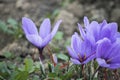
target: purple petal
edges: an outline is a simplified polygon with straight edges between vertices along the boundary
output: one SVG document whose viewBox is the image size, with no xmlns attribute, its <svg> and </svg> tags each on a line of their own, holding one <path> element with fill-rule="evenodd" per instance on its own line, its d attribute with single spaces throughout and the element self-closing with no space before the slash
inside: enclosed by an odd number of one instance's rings
<svg viewBox="0 0 120 80">
<path fill-rule="evenodd" d="M 99 65 L 103 67 L 110 67 L 110 65 L 106 63 L 106 61 L 104 59 L 98 58 L 96 59 Z"/>
<path fill-rule="evenodd" d="M 78 47 L 80 42 L 79 39 L 81 39 L 77 36 L 76 32 L 73 36 L 72 34 L 71 42 L 71 46 L 75 53 L 76 51 L 77 54 L 81 52 L 79 52 L 79 47 Z"/>
<path fill-rule="evenodd" d="M 45 47 L 51 40 L 51 35 L 48 35 L 43 41 L 42 45 L 41 46 L 41 47 Z"/>
<path fill-rule="evenodd" d="M 71 57 L 77 59 L 79 59 L 78 55 L 69 47 L 67 47 L 68 52 Z"/>
<path fill-rule="evenodd" d="M 107 37 L 107 38 L 111 39 L 112 42 L 115 41 L 114 35 L 115 36 L 116 35 L 118 26 L 117 25 L 116 23 L 110 23 L 108 24 L 102 28 L 101 34 L 101 38 Z"/>
<path fill-rule="evenodd" d="M 93 20 L 87 29 L 88 35 L 90 34 L 94 36 L 96 41 L 100 38 L 99 37 L 100 25 L 99 26 L 98 22 L 94 21 Z"/>
<path fill-rule="evenodd" d="M 96 45 L 96 43 L 94 35 L 93 35 L 89 33 L 87 33 L 86 36 L 85 40 L 88 40 L 92 45 Z"/>
<path fill-rule="evenodd" d="M 117 64 L 111 64 L 109 68 L 111 69 L 115 69 L 120 68 L 120 63 L 115 63 Z"/>
<path fill-rule="evenodd" d="M 63 20 L 59 20 L 55 25 L 54 28 L 51 33 L 52 37 L 52 39 L 55 35 L 62 21 Z"/>
<path fill-rule="evenodd" d="M 93 56 L 91 53 L 91 56 L 86 59 L 83 63 L 85 64 L 89 62 L 95 58 L 96 56 L 93 52 Z"/>
<path fill-rule="evenodd" d="M 120 32 L 117 32 L 115 35 L 116 38 L 120 38 Z"/>
<path fill-rule="evenodd" d="M 37 47 L 41 47 L 42 41 L 42 39 L 38 36 L 40 35 L 26 35 L 26 37 L 28 40 L 29 41 L 34 45 Z"/>
<path fill-rule="evenodd" d="M 78 27 L 82 38 L 84 39 L 85 35 L 85 33 L 81 25 L 78 23 Z"/>
<path fill-rule="evenodd" d="M 109 50 L 108 54 L 110 54 L 106 57 L 112 59 L 113 62 L 115 62 L 113 60 L 118 59 L 118 63 L 119 62 L 120 52 L 120 38 L 119 38 L 115 41 L 117 42 L 114 42 Z"/>
<path fill-rule="evenodd" d="M 85 15 L 84 19 L 84 23 L 85 27 L 88 27 L 89 23 L 89 21 L 87 17 Z"/>
<path fill-rule="evenodd" d="M 111 64 L 120 63 L 120 52 L 116 53 L 118 54 L 114 54 L 114 56 L 110 58 L 110 62 Z"/>
<path fill-rule="evenodd" d="M 76 59 L 71 58 L 70 60 L 75 64 L 81 64 L 80 61 L 79 61 Z"/>
<path fill-rule="evenodd" d="M 88 55 L 89 55 L 94 52 L 92 51 L 95 51 L 95 42 L 92 38 L 92 37 L 89 36 L 88 38 L 87 36 L 83 42 L 83 44 L 81 44 L 82 50 L 82 51 Z"/>
<path fill-rule="evenodd" d="M 22 29 L 23 29 L 25 34 L 27 35 L 34 34 L 38 34 L 37 28 L 36 27 L 32 20 L 28 19 L 30 18 L 23 17 L 22 20 Z"/>
<path fill-rule="evenodd" d="M 50 35 L 51 29 L 51 24 L 49 19 L 47 18 L 45 19 L 44 20 L 41 25 L 39 31 L 40 31 L 39 34 L 42 38 L 43 40 L 49 33 Z"/>
<path fill-rule="evenodd" d="M 108 50 L 111 46 L 111 41 L 109 39 L 105 38 L 103 39 L 98 41 L 97 44 L 98 42 L 96 53 L 96 57 L 98 58 L 103 57 L 101 58 L 106 58 L 104 57 L 109 55 L 109 53 L 107 53 Z"/>
<path fill-rule="evenodd" d="M 100 23 L 100 30 L 102 30 L 102 29 L 107 23 L 106 19 L 105 21 L 104 19 L 102 23 Z"/>
</svg>

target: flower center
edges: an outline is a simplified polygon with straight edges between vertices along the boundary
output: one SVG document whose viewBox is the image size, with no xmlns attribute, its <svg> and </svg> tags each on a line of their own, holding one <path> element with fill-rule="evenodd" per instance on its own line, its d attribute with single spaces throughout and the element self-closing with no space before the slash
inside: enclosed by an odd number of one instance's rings
<svg viewBox="0 0 120 80">
<path fill-rule="evenodd" d="M 78 52 L 79 60 L 81 62 L 82 62 L 86 60 L 86 54 L 83 55 L 85 56 L 81 56 Z"/>
</svg>

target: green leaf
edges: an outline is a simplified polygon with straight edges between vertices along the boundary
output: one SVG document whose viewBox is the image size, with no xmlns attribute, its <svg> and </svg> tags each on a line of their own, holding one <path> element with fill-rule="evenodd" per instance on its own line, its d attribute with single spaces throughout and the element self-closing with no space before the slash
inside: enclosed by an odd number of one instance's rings
<svg viewBox="0 0 120 80">
<path fill-rule="evenodd" d="M 57 40 L 62 40 L 63 38 L 63 32 L 59 31 L 58 31 L 55 36 L 54 38 Z"/>
<path fill-rule="evenodd" d="M 40 62 L 39 61 L 34 63 L 35 67 L 36 68 L 40 69 Z"/>
<path fill-rule="evenodd" d="M 25 71 L 21 71 L 23 72 L 19 72 L 15 77 L 14 80 L 27 80 L 29 75 L 29 73 Z"/>
<path fill-rule="evenodd" d="M 66 55 L 61 53 L 56 55 L 58 56 L 57 57 L 62 60 L 68 61 L 69 59 L 70 58 Z"/>
<path fill-rule="evenodd" d="M 30 72 L 28 73 L 32 73 L 34 71 L 33 60 L 31 59 L 26 58 L 24 61 L 25 65 L 25 71 Z"/>
<path fill-rule="evenodd" d="M 13 26 L 17 25 L 19 23 L 14 19 L 10 18 L 6 21 Z"/>
<path fill-rule="evenodd" d="M 61 64 L 57 64 L 54 69 L 54 72 L 57 74 L 61 74 L 62 72 L 62 70 L 60 68 Z"/>
<path fill-rule="evenodd" d="M 6 32 L 8 29 L 6 23 L 0 20 L 0 29 L 4 32 Z"/>
<path fill-rule="evenodd" d="M 13 34 L 15 32 L 13 31 L 9 29 L 8 30 L 8 25 L 4 22 L 0 20 L 0 28 L 4 33 Z"/>
<path fill-rule="evenodd" d="M 40 80 L 39 76 L 35 75 L 33 76 L 33 80 Z"/>
<path fill-rule="evenodd" d="M 13 53 L 9 52 L 4 52 L 3 55 L 7 58 L 13 58 L 14 57 Z"/>
<path fill-rule="evenodd" d="M 54 78 L 57 77 L 57 74 L 55 73 L 50 73 L 49 72 L 48 77 Z"/>
<path fill-rule="evenodd" d="M 3 62 L 0 62 L 0 76 L 7 78 L 10 76 L 11 72 L 8 68 L 7 63 Z"/>
<path fill-rule="evenodd" d="M 80 79 L 76 79 L 79 80 L 83 80 L 83 78 L 78 78 Z"/>
<path fill-rule="evenodd" d="M 69 37 L 66 41 L 64 46 L 66 47 L 67 46 L 70 44 L 71 40 Z"/>
</svg>

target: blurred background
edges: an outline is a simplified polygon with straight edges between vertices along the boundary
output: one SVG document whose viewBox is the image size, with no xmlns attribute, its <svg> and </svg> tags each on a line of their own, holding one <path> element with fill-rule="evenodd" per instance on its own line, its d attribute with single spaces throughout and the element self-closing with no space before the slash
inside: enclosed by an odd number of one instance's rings
<svg viewBox="0 0 120 80">
<path fill-rule="evenodd" d="M 105 19 L 109 22 L 117 22 L 120 27 L 120 0 L 0 0 L 0 55 L 5 55 L 9 56 L 13 55 L 10 53 L 13 53 L 17 55 L 15 56 L 26 57 L 27 54 L 32 55 L 34 52 L 33 47 L 26 39 L 22 31 L 21 26 L 21 18 L 23 17 L 27 17 L 32 19 L 38 27 L 44 18 L 50 18 L 51 20 L 51 22 L 54 26 L 55 21 L 62 19 L 63 21 L 62 25 L 60 27 L 59 31 L 56 35 L 51 44 L 51 47 L 53 47 L 53 52 L 66 51 L 66 45 L 69 45 L 70 41 L 70 38 L 74 31 L 77 31 L 77 24 L 78 22 L 82 24 L 83 26 L 83 17 L 86 16 L 88 17 L 90 21 L 95 20 L 99 22 L 100 22 Z M 53 45 L 57 43 L 59 45 Z"/>
</svg>

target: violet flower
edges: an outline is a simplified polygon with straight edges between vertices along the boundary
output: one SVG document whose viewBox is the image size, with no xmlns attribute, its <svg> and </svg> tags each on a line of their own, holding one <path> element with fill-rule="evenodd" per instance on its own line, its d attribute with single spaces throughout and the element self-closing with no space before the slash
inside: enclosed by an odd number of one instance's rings
<svg viewBox="0 0 120 80">
<path fill-rule="evenodd" d="M 110 42 L 112 41 L 107 38 L 105 38 L 103 39 L 98 41 L 97 43 L 98 45 L 97 44 L 96 58 L 97 61 L 100 66 L 105 67 L 112 69 L 120 68 L 120 38 L 117 38 L 117 39 L 114 43 Z"/>
<path fill-rule="evenodd" d="M 87 32 L 84 34 L 89 35 L 92 37 L 93 37 L 93 38 L 95 41 L 96 42 L 101 39 L 105 38 L 105 37 L 109 39 L 113 42 L 115 41 L 117 37 L 120 37 L 120 33 L 118 32 L 117 31 L 118 27 L 117 23 L 113 22 L 111 23 L 107 23 L 106 19 L 105 21 L 104 19 L 102 23 L 99 23 L 95 21 L 93 21 L 90 23 L 87 17 L 84 17 L 84 23 L 85 29 L 83 29 Z M 80 24 L 78 25 L 82 27 Z"/>
<path fill-rule="evenodd" d="M 78 25 L 80 33 L 80 37 L 76 32 L 72 37 L 71 44 L 71 48 L 69 47 L 67 47 L 69 54 L 71 57 L 72 62 L 75 64 L 85 64 L 91 60 L 95 58 L 96 50 L 97 45 L 96 44 L 98 41 L 104 38 L 108 38 L 113 44 L 119 36 L 120 38 L 120 33 L 118 32 L 117 31 L 118 26 L 117 25 L 115 22 L 109 23 L 105 22 L 107 21 L 105 20 L 104 19 L 102 23 L 99 23 L 95 21 L 93 21 L 90 23 L 87 17 L 84 17 L 84 27 L 85 25 L 84 29 L 79 23 Z"/>
<path fill-rule="evenodd" d="M 71 57 L 71 61 L 75 64 L 85 64 L 89 62 L 90 61 L 95 58 L 95 53 L 94 42 L 93 42 L 91 37 L 89 36 L 90 37 L 86 36 L 88 37 L 84 37 L 84 39 L 80 37 L 76 32 L 73 36 L 72 34 L 71 45 L 71 47 L 67 47 L 67 49 L 69 53 L 69 54 Z"/>
<path fill-rule="evenodd" d="M 24 31 L 26 37 L 29 42 L 30 42 L 39 49 L 41 55 L 44 48 L 52 39 L 55 35 L 58 29 L 60 24 L 62 21 L 60 20 L 56 23 L 53 30 L 52 31 L 51 33 L 51 24 L 49 19 L 48 18 L 44 19 L 44 20 L 40 26 L 39 31 L 39 33 L 35 25 L 32 20 L 29 19 L 25 17 L 23 17 L 22 20 L 22 28 Z"/>
</svg>

